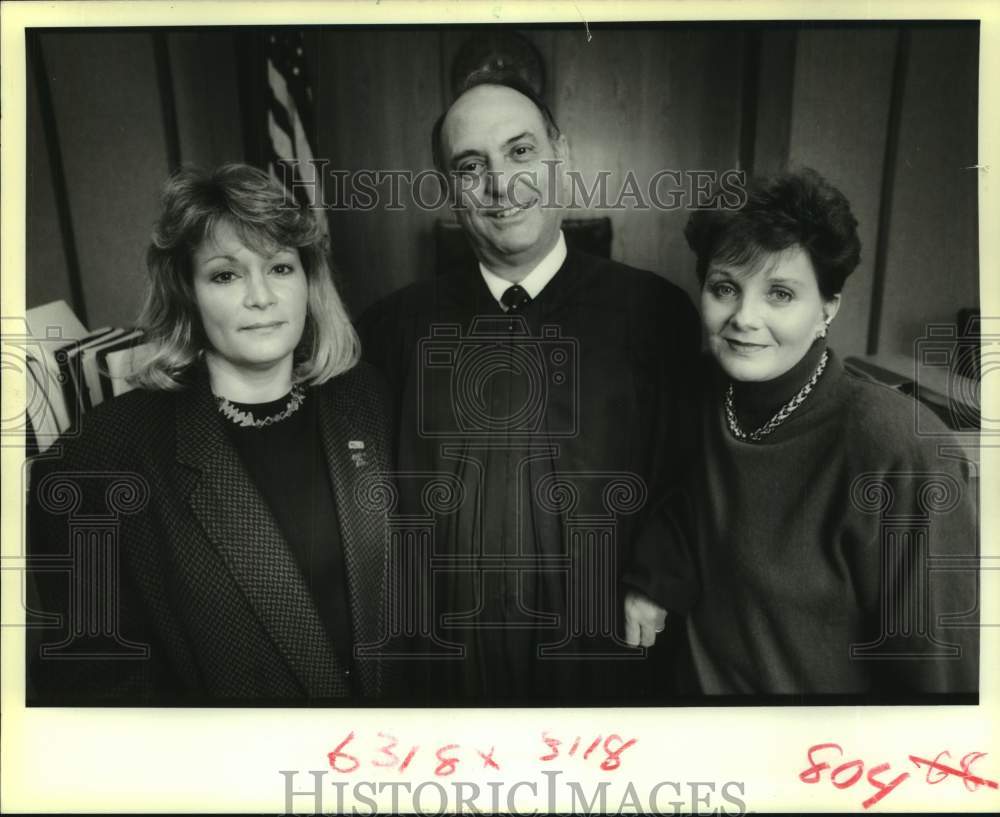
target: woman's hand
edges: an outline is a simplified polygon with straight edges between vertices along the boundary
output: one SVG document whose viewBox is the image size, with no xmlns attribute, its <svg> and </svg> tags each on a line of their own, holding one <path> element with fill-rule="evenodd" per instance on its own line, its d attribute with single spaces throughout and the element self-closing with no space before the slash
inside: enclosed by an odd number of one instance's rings
<svg viewBox="0 0 1000 817">
<path fill-rule="evenodd" d="M 667 611 L 642 594 L 634 591 L 627 591 L 624 604 L 625 612 L 625 634 L 626 642 L 631 646 L 637 646 L 650 647 L 654 645 L 657 635 L 664 630 Z"/>
</svg>

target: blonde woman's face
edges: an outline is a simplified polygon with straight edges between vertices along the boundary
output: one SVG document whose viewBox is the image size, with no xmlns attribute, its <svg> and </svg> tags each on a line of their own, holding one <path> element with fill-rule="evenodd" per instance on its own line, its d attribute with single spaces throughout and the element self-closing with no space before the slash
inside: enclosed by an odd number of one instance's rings
<svg viewBox="0 0 1000 817">
<path fill-rule="evenodd" d="M 193 253 L 193 289 L 203 328 L 211 349 L 209 353 L 219 356 L 234 369 L 257 372 L 291 364 L 292 356 L 302 336 L 306 319 L 308 288 L 305 272 L 297 248 L 278 248 L 263 255 L 244 245 L 231 225 L 221 222 Z"/>
</svg>

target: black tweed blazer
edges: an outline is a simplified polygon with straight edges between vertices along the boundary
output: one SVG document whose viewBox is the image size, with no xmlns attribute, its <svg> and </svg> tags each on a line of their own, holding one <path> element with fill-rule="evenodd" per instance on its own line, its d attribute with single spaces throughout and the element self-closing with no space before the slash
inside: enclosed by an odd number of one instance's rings
<svg viewBox="0 0 1000 817">
<path fill-rule="evenodd" d="M 79 434 L 65 438 L 33 466 L 29 504 L 29 577 L 28 704 L 156 704 L 236 701 L 279 702 L 341 698 L 349 694 L 349 668 L 341 666 L 294 558 L 265 503 L 229 441 L 202 368 L 189 388 L 176 392 L 132 391 L 86 414 Z M 390 471 L 386 394 L 379 375 L 364 363 L 309 392 L 319 403 L 321 433 L 337 501 L 355 645 L 377 643 L 382 635 L 388 602 L 386 513 L 355 495 L 377 474 Z M 383 666 L 377 658 L 356 659 L 355 693 L 377 698 L 384 690 Z"/>
</svg>

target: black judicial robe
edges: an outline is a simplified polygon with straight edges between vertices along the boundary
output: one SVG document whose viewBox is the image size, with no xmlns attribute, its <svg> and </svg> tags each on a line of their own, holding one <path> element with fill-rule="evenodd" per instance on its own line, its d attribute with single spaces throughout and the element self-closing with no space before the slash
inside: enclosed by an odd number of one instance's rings
<svg viewBox="0 0 1000 817">
<path fill-rule="evenodd" d="M 519 316 L 506 315 L 493 299 L 476 265 L 404 288 L 372 307 L 359 322 L 365 358 L 383 371 L 394 394 L 399 496 L 396 519 L 411 535 L 410 586 L 399 594 L 411 602 L 407 627 L 427 674 L 424 692 L 430 700 L 505 703 L 609 701 L 641 694 L 644 656 L 624 646 L 619 572 L 645 519 L 650 501 L 672 491 L 689 459 L 695 432 L 694 385 L 700 338 L 697 316 L 685 292 L 654 274 L 570 250 L 561 269 Z"/>
</svg>

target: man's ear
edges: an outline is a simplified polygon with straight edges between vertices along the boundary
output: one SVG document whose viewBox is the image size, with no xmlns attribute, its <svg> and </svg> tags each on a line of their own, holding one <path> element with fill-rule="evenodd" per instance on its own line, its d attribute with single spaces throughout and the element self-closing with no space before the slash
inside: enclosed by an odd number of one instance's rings
<svg viewBox="0 0 1000 817">
<path fill-rule="evenodd" d="M 565 169 L 567 169 L 571 160 L 570 147 L 565 134 L 560 134 L 552 143 L 556 158 L 565 164 Z"/>
<path fill-rule="evenodd" d="M 556 139 L 551 141 L 556 165 L 553 169 L 556 175 L 559 192 L 557 196 L 557 201 L 564 201 L 563 197 L 569 195 L 570 176 L 571 162 L 569 142 L 564 134 L 560 134 Z"/>
</svg>

